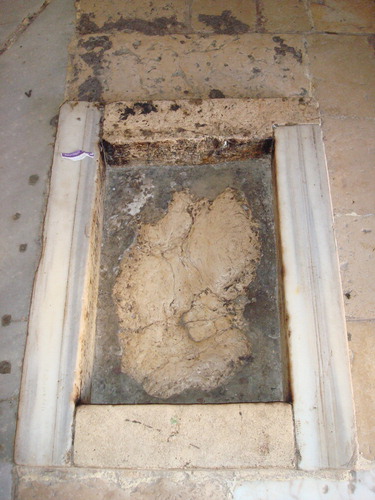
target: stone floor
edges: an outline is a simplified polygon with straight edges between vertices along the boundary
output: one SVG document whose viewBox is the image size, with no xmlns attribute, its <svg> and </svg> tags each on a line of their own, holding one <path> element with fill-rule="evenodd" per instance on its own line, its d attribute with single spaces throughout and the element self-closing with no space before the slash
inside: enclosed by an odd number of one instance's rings
<svg viewBox="0 0 375 500">
<path fill-rule="evenodd" d="M 154 99 L 248 97 L 314 97 L 319 103 L 328 163 L 346 312 L 357 416 L 359 444 L 363 467 L 372 469 L 375 461 L 375 314 L 375 175 L 374 170 L 375 106 L 375 6 L 371 0 L 263 0 L 222 2 L 217 0 L 140 1 L 136 2 L 81 0 L 77 5 L 77 31 L 74 37 L 74 6 L 72 0 L 0 0 L 0 108 L 2 115 L 0 181 L 2 187 L 0 227 L 0 314 L 1 318 L 0 333 L 0 499 L 61 498 L 184 498 L 272 498 L 272 487 L 263 491 L 255 472 L 132 472 L 53 469 L 38 471 L 13 466 L 13 449 L 19 386 L 33 278 L 41 251 L 41 234 L 58 108 L 65 98 L 111 102 L 122 99 Z M 309 490 L 300 492 L 299 498 L 338 498 L 372 498 L 375 477 L 358 474 L 345 476 L 335 487 L 328 476 L 312 482 Z M 285 498 L 298 490 L 300 476 L 297 472 L 284 479 L 282 489 Z M 267 477 L 275 480 L 271 470 Z"/>
</svg>

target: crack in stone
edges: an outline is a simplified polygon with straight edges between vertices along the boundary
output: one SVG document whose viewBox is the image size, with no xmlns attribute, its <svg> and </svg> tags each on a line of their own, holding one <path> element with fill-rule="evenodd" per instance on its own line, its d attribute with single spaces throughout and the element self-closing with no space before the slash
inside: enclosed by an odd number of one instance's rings
<svg viewBox="0 0 375 500">
<path fill-rule="evenodd" d="M 139 421 L 135 420 L 125 419 L 125 421 L 131 423 L 138 424 L 150 429 L 155 430 L 159 432 L 161 432 L 161 429 L 157 428 L 154 427 Z"/>
</svg>

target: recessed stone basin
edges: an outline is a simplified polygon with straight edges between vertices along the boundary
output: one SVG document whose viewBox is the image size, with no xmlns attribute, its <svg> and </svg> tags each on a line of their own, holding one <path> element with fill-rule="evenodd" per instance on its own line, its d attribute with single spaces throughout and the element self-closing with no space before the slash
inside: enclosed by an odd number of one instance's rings
<svg viewBox="0 0 375 500">
<path fill-rule="evenodd" d="M 271 165 L 271 154 L 266 154 L 261 158 L 210 165 L 155 167 L 108 168 L 105 206 L 97 323 L 96 357 L 94 364 L 91 403 L 103 404 L 160 403 L 219 403 L 284 401 L 288 393 L 283 374 L 286 370 L 287 361 L 282 354 L 283 339 L 280 324 L 278 274 Z"/>
</svg>

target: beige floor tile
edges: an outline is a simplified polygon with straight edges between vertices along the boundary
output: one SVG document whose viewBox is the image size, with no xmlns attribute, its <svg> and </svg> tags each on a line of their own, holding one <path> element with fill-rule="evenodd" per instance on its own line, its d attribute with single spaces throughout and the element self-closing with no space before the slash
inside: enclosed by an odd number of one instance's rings
<svg viewBox="0 0 375 500">
<path fill-rule="evenodd" d="M 142 99 L 166 99 L 220 97 L 288 97 L 308 94 L 309 80 L 306 74 L 304 46 L 301 35 L 278 36 L 255 34 L 233 35 L 219 35 L 204 37 L 198 35 L 152 36 L 118 33 L 110 38 L 106 36 L 86 36 L 81 38 L 76 45 L 70 48 L 74 55 L 68 87 L 68 98 L 93 101 L 112 101 Z"/>
<path fill-rule="evenodd" d="M 308 53 L 310 61 L 315 95 L 319 103 L 323 115 L 330 115 L 360 117 L 375 117 L 375 76 L 374 49 L 370 37 L 323 35 L 308 36 Z"/>
<path fill-rule="evenodd" d="M 295 454 L 292 406 L 286 403 L 257 404 L 199 405 L 89 405 L 78 407 L 75 422 L 74 453 L 74 462 L 76 466 L 144 469 L 215 468 L 276 467 L 293 468 Z M 284 431 L 280 435 L 280 427 Z"/>
<path fill-rule="evenodd" d="M 347 327 L 352 364 L 352 378 L 356 413 L 359 447 L 360 454 L 365 458 L 369 460 L 375 460 L 375 365 L 374 361 L 375 357 L 375 322 L 349 322 Z"/>
<path fill-rule="evenodd" d="M 340 263 L 346 314 L 347 318 L 356 319 L 375 319 L 375 216 L 361 217 L 346 215 L 348 216 L 340 216 L 335 218 L 336 237 L 337 239 Z"/>
<path fill-rule="evenodd" d="M 314 21 L 315 29 L 319 31 L 335 32 L 340 33 L 370 33 L 375 31 L 375 3 L 371 0 L 314 0 L 310 2 L 310 7 Z"/>
<path fill-rule="evenodd" d="M 278 469 L 238 470 L 212 470 L 148 471 L 80 469 L 76 468 L 52 469 L 23 468 L 17 467 L 16 472 L 18 485 L 13 500 L 171 500 L 278 500 L 282 499 L 307 500 L 369 500 L 374 498 L 375 480 L 373 470 L 339 473 L 335 471 L 325 471 L 319 474 L 305 474 L 301 471 L 287 471 Z"/>
<path fill-rule="evenodd" d="M 255 2 L 239 0 L 234 0 L 230 2 L 223 0 L 193 0 L 192 7 L 192 27 L 194 31 L 221 34 L 228 34 L 245 33 L 249 31 L 255 31 L 256 19 L 256 9 Z"/>
<path fill-rule="evenodd" d="M 77 25 L 78 29 L 82 34 L 113 30 L 116 31 L 137 31 L 149 35 L 185 32 L 188 19 L 188 12 L 185 0 L 173 0 L 173 2 L 164 0 L 144 0 L 115 2 L 111 0 L 79 0 L 77 7 Z"/>
<path fill-rule="evenodd" d="M 375 121 L 367 119 L 340 119 L 326 116 L 323 120 L 323 130 L 325 147 L 330 178 L 331 190 L 334 212 L 340 214 L 355 212 L 361 215 L 375 213 Z"/>
<path fill-rule="evenodd" d="M 266 32 L 278 33 L 293 32 L 303 32 L 310 31 L 312 28 L 304 3 L 299 0 L 283 0 L 282 2 L 279 0 L 268 0 L 259 3 L 261 7 L 258 11 L 258 31 L 262 26 Z"/>
<path fill-rule="evenodd" d="M 214 471 L 204 471 L 197 474 L 184 471 L 117 471 L 71 468 L 63 470 L 53 469 L 45 471 L 32 469 L 28 472 L 20 471 L 14 499 L 19 500 L 112 500 L 225 500 L 231 498 L 229 483 L 233 478 L 222 477 Z"/>
</svg>

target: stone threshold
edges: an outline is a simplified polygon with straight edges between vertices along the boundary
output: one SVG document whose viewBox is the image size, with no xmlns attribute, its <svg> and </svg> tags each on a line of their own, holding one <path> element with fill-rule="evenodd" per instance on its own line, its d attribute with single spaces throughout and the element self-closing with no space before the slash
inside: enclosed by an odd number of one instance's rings
<svg viewBox="0 0 375 500">
<path fill-rule="evenodd" d="M 147 469 L 129 470 L 122 469 L 68 468 L 50 468 L 17 466 L 15 470 L 16 484 L 15 499 L 20 500 L 28 500 L 32 498 L 53 498 L 57 500 L 65 500 L 69 498 L 108 498 L 141 500 L 151 498 L 187 498 L 193 500 L 212 498 L 216 500 L 250 500 L 288 498 L 299 500 L 337 500 L 338 498 L 355 500 L 374 499 L 375 478 L 374 471 L 368 470 L 349 471 L 323 470 L 316 473 L 280 468 L 208 470 L 151 470 Z"/>
<path fill-rule="evenodd" d="M 103 125 L 103 146 L 107 166 L 115 167 L 127 165 L 195 165 L 259 157 L 270 152 L 272 147 L 274 126 L 319 122 L 319 113 L 316 102 L 310 99 L 297 98 L 243 99 L 224 99 L 159 101 L 155 100 L 135 102 L 125 101 L 105 105 Z"/>
<path fill-rule="evenodd" d="M 294 431 L 292 409 L 291 405 L 284 403 L 269 403 L 265 404 L 163 405 L 84 405 L 77 408 L 75 424 L 74 453 L 74 465 L 81 467 L 95 467 L 140 469 L 219 468 L 268 467 L 293 468 L 295 460 Z"/>
<path fill-rule="evenodd" d="M 199 448 L 196 436 L 207 440 L 207 430 L 222 418 L 222 429 L 232 429 L 225 418 L 225 410 L 240 429 L 241 417 L 247 421 L 246 429 L 222 440 L 217 433 L 209 440 L 204 453 L 213 448 L 212 463 L 216 467 L 226 466 L 218 461 L 218 453 L 227 452 L 228 464 L 238 468 L 243 453 L 246 466 L 295 466 L 305 470 L 352 468 L 356 462 L 355 427 L 341 289 L 323 144 L 315 106 L 301 114 L 299 99 L 289 102 L 291 109 L 285 118 L 268 112 L 274 105 L 287 106 L 288 100 L 272 99 L 263 103 L 256 101 L 231 102 L 238 112 L 244 108 L 249 119 L 243 128 L 237 120 L 239 130 L 251 129 L 246 138 L 257 143 L 275 136 L 275 172 L 284 286 L 284 301 L 288 323 L 288 345 L 293 401 L 294 432 L 290 432 L 293 418 L 288 404 L 234 405 L 228 411 L 221 405 L 183 407 L 163 405 L 164 409 L 152 417 L 166 419 L 164 432 L 176 440 L 176 450 L 183 448 L 193 453 L 192 461 L 203 466 L 198 448 L 183 445 L 185 439 Z M 147 456 L 151 468 L 165 451 L 165 442 L 147 438 L 148 427 L 134 422 L 142 422 L 145 411 L 149 420 L 157 409 L 149 407 L 75 406 L 88 399 L 92 366 L 104 175 L 98 146 L 100 113 L 95 105 L 81 102 L 65 104 L 61 110 L 44 232 L 43 252 L 34 287 L 22 383 L 16 444 L 16 464 L 35 466 L 72 465 L 73 428 L 76 424 L 75 459 L 80 464 L 100 463 L 90 444 L 88 428 L 95 422 L 93 440 L 109 435 L 112 443 L 128 429 L 126 439 L 119 441 L 120 455 L 131 439 L 134 450 L 147 444 L 153 448 L 154 456 Z M 143 133 L 145 116 L 150 118 L 150 132 L 168 116 L 159 116 L 153 126 L 151 118 L 158 112 L 144 113 L 137 103 L 126 103 L 125 108 L 131 108 L 124 126 L 129 128 L 130 120 L 140 120 L 138 128 L 130 129 L 130 136 L 136 138 Z M 114 108 L 119 114 L 124 112 L 124 102 L 107 106 L 104 112 L 103 139 L 114 144 L 116 133 L 119 142 L 125 135 L 116 131 L 110 140 L 110 118 Z M 76 150 L 95 151 L 95 158 L 74 163 L 61 158 L 60 153 Z M 265 425 L 275 430 L 268 446 L 252 434 L 251 426 L 261 431 Z M 173 435 L 174 411 L 187 416 L 180 420 L 187 429 L 180 437 Z M 286 441 L 279 456 L 275 447 L 280 431 L 285 432 Z M 174 467 L 182 467 L 186 456 L 168 457 Z M 223 99 L 190 105 L 197 106 L 225 106 Z M 277 414 L 272 413 L 275 408 L 284 415 L 277 426 Z M 178 101 L 159 104 L 169 110 Z M 139 452 L 133 456 L 139 461 L 147 459 Z M 199 415 L 206 423 L 202 430 L 197 419 Z M 217 118 L 216 124 L 231 122 Z M 288 125 L 300 121 L 311 124 Z M 222 137 L 223 126 L 216 134 Z M 173 141 L 173 126 L 172 131 L 168 141 Z M 109 467 L 102 459 L 100 466 Z M 264 417 L 262 411 L 271 412 Z"/>
</svg>

